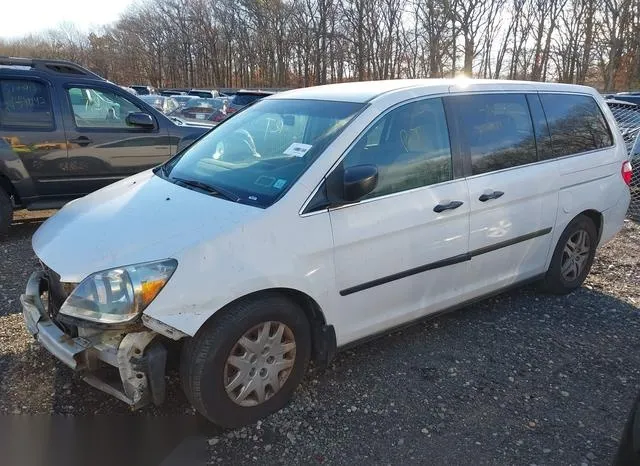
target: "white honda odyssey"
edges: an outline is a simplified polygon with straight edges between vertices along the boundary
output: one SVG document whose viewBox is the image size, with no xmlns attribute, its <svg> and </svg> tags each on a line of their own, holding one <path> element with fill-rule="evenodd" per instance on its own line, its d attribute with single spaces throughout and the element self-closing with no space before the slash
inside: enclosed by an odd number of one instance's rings
<svg viewBox="0 0 640 466">
<path fill-rule="evenodd" d="M 21 300 L 26 327 L 42 345 L 92 385 L 136 407 L 152 402 L 160 405 L 165 397 L 165 366 L 168 348 L 181 347 L 181 383 L 188 398 L 201 414 L 223 427 L 248 424 L 286 405 L 311 360 L 323 365 L 343 346 L 444 310 L 449 310 L 521 283 L 538 280 L 549 293 L 566 294 L 581 286 L 590 269 L 596 249 L 620 231 L 630 198 L 631 169 L 624 142 L 603 99 L 589 87 L 521 82 L 457 80 L 398 80 L 332 85 L 290 91 L 270 96 L 239 112 L 161 166 L 123 180 L 69 204 L 42 225 L 33 237 L 33 248 L 43 267 L 31 276 Z M 117 374 L 115 384 L 103 373 Z"/>
</svg>

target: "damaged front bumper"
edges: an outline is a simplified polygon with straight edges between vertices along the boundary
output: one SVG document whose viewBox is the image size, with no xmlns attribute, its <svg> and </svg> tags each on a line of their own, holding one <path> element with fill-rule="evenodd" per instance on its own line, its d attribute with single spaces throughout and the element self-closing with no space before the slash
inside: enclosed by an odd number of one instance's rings
<svg viewBox="0 0 640 466">
<path fill-rule="evenodd" d="M 164 401 L 166 388 L 165 373 L 167 350 L 157 337 L 158 333 L 138 325 L 128 329 L 104 329 L 92 327 L 78 327 L 78 336 L 74 337 L 63 331 L 47 314 L 42 298 L 42 291 L 46 286 L 45 272 L 34 272 L 29 279 L 25 293 L 20 298 L 25 324 L 29 332 L 53 355 L 76 372 L 89 384 L 137 408 L 152 402 L 158 406 Z"/>
</svg>

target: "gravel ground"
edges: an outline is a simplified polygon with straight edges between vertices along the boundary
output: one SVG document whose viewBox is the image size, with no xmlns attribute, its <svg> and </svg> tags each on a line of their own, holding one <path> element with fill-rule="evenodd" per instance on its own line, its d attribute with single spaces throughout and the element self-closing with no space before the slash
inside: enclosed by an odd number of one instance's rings
<svg viewBox="0 0 640 466">
<path fill-rule="evenodd" d="M 640 385 L 640 226 L 628 221 L 616 239 L 600 250 L 586 286 L 566 298 L 539 294 L 532 285 L 411 327 L 339 354 L 327 370 L 309 373 L 289 407 L 252 426 L 234 431 L 207 431 L 210 462 L 226 464 L 252 463 L 385 463 L 417 462 L 439 464 L 610 464 L 629 409 Z M 30 214 L 20 216 L 0 248 L 0 413 L 32 413 L 160 415 L 193 413 L 181 392 L 174 372 L 169 378 L 168 402 L 160 408 L 146 408 L 133 413 L 122 403 L 72 378 L 71 372 L 33 342 L 23 328 L 17 299 L 37 262 L 30 248 L 30 238 L 40 222 Z"/>
</svg>

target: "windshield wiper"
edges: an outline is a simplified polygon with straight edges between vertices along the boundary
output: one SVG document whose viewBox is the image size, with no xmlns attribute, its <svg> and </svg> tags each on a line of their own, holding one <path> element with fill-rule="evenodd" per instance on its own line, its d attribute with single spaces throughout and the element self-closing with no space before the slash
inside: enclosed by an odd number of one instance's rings
<svg viewBox="0 0 640 466">
<path fill-rule="evenodd" d="M 202 190 L 212 195 L 225 198 L 226 199 L 237 203 L 240 199 L 240 197 L 231 191 L 224 188 L 219 187 L 210 185 L 206 183 L 196 180 L 192 180 L 174 177 L 175 178 L 170 178 L 173 180 L 188 186 L 197 188 Z"/>
</svg>

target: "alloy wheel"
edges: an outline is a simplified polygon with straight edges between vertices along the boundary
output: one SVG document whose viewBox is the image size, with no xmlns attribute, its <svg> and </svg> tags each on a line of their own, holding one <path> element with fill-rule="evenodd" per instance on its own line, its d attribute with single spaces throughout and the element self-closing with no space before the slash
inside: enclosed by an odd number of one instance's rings
<svg viewBox="0 0 640 466">
<path fill-rule="evenodd" d="M 574 281 L 581 275 L 587 263 L 591 248 L 590 241 L 590 237 L 586 230 L 580 229 L 568 238 L 567 242 L 564 247 L 561 264 L 561 273 L 564 279 L 568 281 Z"/>
</svg>

